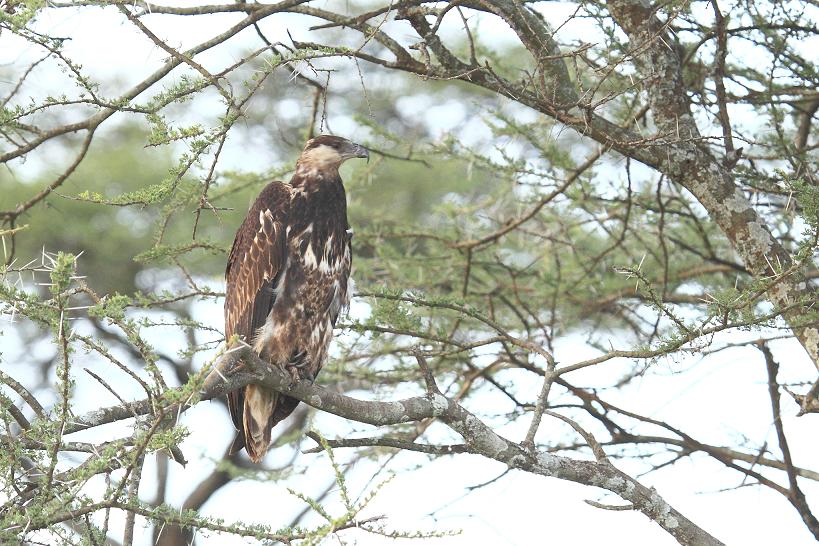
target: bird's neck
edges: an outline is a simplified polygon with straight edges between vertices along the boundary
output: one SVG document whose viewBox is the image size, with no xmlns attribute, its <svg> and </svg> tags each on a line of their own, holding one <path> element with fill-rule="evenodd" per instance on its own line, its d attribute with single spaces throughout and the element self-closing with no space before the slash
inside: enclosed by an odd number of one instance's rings
<svg viewBox="0 0 819 546">
<path fill-rule="evenodd" d="M 315 179 L 331 180 L 339 178 L 339 168 L 340 164 L 336 162 L 309 160 L 311 159 L 300 158 L 297 162 L 292 184 L 293 182 L 302 183 Z"/>
</svg>

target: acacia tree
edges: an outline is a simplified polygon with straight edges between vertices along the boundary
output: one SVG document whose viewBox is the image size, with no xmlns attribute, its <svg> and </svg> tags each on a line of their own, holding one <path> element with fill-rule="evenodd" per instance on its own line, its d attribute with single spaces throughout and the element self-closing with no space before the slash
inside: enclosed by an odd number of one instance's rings
<svg viewBox="0 0 819 546">
<path fill-rule="evenodd" d="M 818 410 L 819 321 L 815 310 L 819 221 L 814 120 L 819 104 L 817 72 L 804 43 L 817 37 L 815 4 L 796 2 L 587 2 L 572 4 L 495 0 L 322 5 L 302 0 L 258 3 L 162 5 L 96 0 L 92 2 L 1 2 L 0 39 L 22 53 L 6 70 L 0 125 L 3 191 L 0 209 L 5 257 L 0 298 L 18 348 L 3 349 L 2 540 L 132 544 L 137 519 L 152 523 L 155 543 L 187 544 L 195 529 L 282 542 L 313 542 L 353 527 L 397 537 L 377 520 L 359 520 L 374 491 L 355 502 L 344 481 L 351 462 L 366 458 L 389 463 L 396 450 L 421 452 L 432 458 L 478 454 L 510 469 L 602 488 L 622 500 L 616 506 L 590 501 L 600 508 L 639 510 L 681 544 L 721 543 L 622 467 L 641 461 L 650 472 L 688 460 L 710 459 L 788 502 L 817 539 L 819 526 L 803 492 L 819 474 L 794 462 L 786 426 Z M 292 384 L 238 344 L 219 351 L 220 266 L 250 197 L 272 178 L 285 176 L 306 135 L 353 126 L 378 160 L 347 177 L 354 237 L 357 300 L 319 382 Z M 178 508 L 167 505 L 169 478 L 186 458 L 184 411 L 250 382 L 260 382 L 361 427 L 345 436 L 298 411 L 276 441 L 288 464 L 255 470 L 241 457 L 225 457 Z M 653 414 L 634 395 L 637 382 L 662 375 L 670 361 L 694 355 L 701 366 L 720 366 L 720 354 L 757 354 L 774 442 L 702 439 L 705 422 L 688 429 Z M 326 452 L 329 488 L 296 519 L 262 526 L 212 519 L 196 512 L 218 490 L 239 477 L 274 483 L 308 451 Z M 117 82 L 96 70 L 84 48 L 110 47 L 89 30 L 96 25 L 116 25 L 163 56 L 155 65 L 134 65 Z M 156 492 L 139 491 L 155 452 Z M 781 361 L 789 340 L 801 346 L 800 359 Z M 333 487 L 341 491 L 335 512 L 321 505 Z M 326 520 L 309 528 L 296 527 L 308 511 Z M 460 120 L 440 138 L 446 111 Z M 54 20 L 84 21 L 68 34 Z M 443 102 L 440 119 L 422 112 Z M 756 392 L 747 392 L 749 406 L 763 402 Z"/>
</svg>

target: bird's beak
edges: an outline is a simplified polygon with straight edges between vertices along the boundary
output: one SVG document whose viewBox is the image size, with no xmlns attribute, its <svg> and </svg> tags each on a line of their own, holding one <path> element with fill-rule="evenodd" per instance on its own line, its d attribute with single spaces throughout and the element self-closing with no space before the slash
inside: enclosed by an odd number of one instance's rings
<svg viewBox="0 0 819 546">
<path fill-rule="evenodd" d="M 369 161 L 369 153 L 367 149 L 362 146 L 358 144 L 354 144 L 352 152 L 354 157 L 361 158 L 366 158 L 367 164 Z"/>
</svg>

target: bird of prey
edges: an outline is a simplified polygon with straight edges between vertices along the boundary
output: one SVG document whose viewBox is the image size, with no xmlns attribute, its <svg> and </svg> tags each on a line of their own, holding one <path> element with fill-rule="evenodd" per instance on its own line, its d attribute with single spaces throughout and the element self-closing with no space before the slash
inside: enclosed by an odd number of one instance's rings
<svg viewBox="0 0 819 546">
<path fill-rule="evenodd" d="M 351 231 L 347 220 L 345 191 L 338 169 L 349 158 L 369 158 L 368 151 L 362 146 L 336 136 L 321 135 L 307 142 L 296 164 L 295 173 L 289 183 L 274 180 L 264 188 L 250 209 L 235 237 L 226 268 L 225 335 L 229 341 L 234 334 L 252 346 L 262 360 L 289 372 L 293 379 L 314 379 L 323 365 L 339 313 L 349 304 L 349 278 L 351 267 Z M 238 432 L 231 449 L 231 454 L 245 448 L 252 461 L 259 463 L 269 448 L 272 427 L 292 413 L 300 401 L 259 385 L 251 384 L 228 394 L 228 404 L 233 422 Z"/>
</svg>

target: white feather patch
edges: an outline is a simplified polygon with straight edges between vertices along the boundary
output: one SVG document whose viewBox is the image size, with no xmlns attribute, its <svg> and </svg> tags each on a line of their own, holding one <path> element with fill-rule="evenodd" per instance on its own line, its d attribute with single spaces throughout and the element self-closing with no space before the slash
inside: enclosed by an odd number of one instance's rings
<svg viewBox="0 0 819 546">
<path fill-rule="evenodd" d="M 304 264 L 308 267 L 313 269 L 317 267 L 317 261 L 314 251 L 313 253 L 312 243 L 308 244 L 308 245 L 303 257 Z"/>
<path fill-rule="evenodd" d="M 263 326 L 259 328 L 254 339 L 253 344 L 254 351 L 258 354 L 261 354 L 280 334 L 283 325 L 274 323 L 268 316 Z"/>
</svg>

